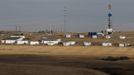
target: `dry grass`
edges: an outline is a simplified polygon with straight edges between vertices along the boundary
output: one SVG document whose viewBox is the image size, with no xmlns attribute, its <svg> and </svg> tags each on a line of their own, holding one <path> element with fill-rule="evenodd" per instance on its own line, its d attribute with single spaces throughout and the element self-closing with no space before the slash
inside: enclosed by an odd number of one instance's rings
<svg viewBox="0 0 134 75">
<path fill-rule="evenodd" d="M 19 45 L 21 46 L 17 45 L 0 45 L 0 52 L 1 56 L 3 54 L 28 54 L 43 55 L 57 55 L 70 56 L 74 56 L 89 57 L 98 57 L 113 56 L 127 56 L 131 58 L 134 58 L 134 48 L 128 47 L 130 48 L 126 48 L 112 47 L 102 47 L 96 46 L 92 47 L 94 46 L 89 47 L 77 46 L 63 47 L 65 46 L 23 46 Z"/>
<path fill-rule="evenodd" d="M 41 65 L 37 65 L 23 64 L 10 64 L 0 63 L 0 75 L 109 75 L 107 74 L 99 71 L 88 69 L 80 68 L 76 68 L 70 67 L 72 68 L 66 67 L 55 66 Z"/>
<path fill-rule="evenodd" d="M 125 56 L 129 57 L 134 58 L 134 48 L 127 48 L 109 47 L 102 47 L 96 46 L 92 47 L 74 46 L 67 47 L 59 46 L 34 46 L 10 45 L 0 45 L 0 75 L 134 75 L 134 71 L 133 67 L 134 62 L 130 60 L 122 61 L 108 61 L 98 60 L 94 59 L 94 58 L 98 57 L 115 56 Z M 110 74 L 105 74 L 104 72 L 108 73 Z M 92 58 L 93 58 L 93 59 L 89 59 Z"/>
</svg>

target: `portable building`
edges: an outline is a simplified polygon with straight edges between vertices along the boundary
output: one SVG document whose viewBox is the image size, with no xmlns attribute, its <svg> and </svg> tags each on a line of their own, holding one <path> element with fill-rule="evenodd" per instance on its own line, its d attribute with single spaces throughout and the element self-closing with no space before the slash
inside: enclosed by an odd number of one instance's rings
<svg viewBox="0 0 134 75">
<path fill-rule="evenodd" d="M 110 39 L 112 37 L 110 35 L 106 35 L 105 37 L 106 39 Z"/>
<path fill-rule="evenodd" d="M 119 47 L 125 47 L 125 44 L 123 43 L 119 43 Z"/>
<path fill-rule="evenodd" d="M 82 34 L 79 34 L 79 38 L 84 38 L 86 37 Z"/>
<path fill-rule="evenodd" d="M 15 35 L 11 36 L 1 40 L 2 43 L 5 44 L 21 44 L 25 42 L 21 40 L 25 39 L 25 36 L 13 36 Z M 17 41 L 18 41 L 18 42 L 17 43 Z"/>
<path fill-rule="evenodd" d="M 9 36 L 12 38 L 20 38 L 17 40 L 21 40 L 25 39 L 25 36 Z"/>
<path fill-rule="evenodd" d="M 107 46 L 112 46 L 112 43 L 107 42 L 105 43 L 106 42 L 102 43 L 102 46 L 106 47 Z"/>
<path fill-rule="evenodd" d="M 39 41 L 30 41 L 30 45 L 39 45 L 40 44 Z"/>
<path fill-rule="evenodd" d="M 1 43 L 4 44 L 5 42 L 5 40 L 1 40 Z"/>
<path fill-rule="evenodd" d="M 75 45 L 77 43 L 74 41 L 69 41 L 70 45 Z"/>
<path fill-rule="evenodd" d="M 18 40 L 17 43 L 19 45 L 29 44 L 29 41 L 27 40 Z"/>
<path fill-rule="evenodd" d="M 71 38 L 71 34 L 67 34 L 66 33 L 65 38 Z"/>
<path fill-rule="evenodd" d="M 97 38 L 97 35 L 92 35 L 92 38 L 95 39 Z"/>
<path fill-rule="evenodd" d="M 88 36 L 91 37 L 95 35 L 97 36 L 97 32 L 88 32 Z"/>
<path fill-rule="evenodd" d="M 52 41 L 54 42 L 48 42 L 47 45 L 51 46 L 56 45 L 59 43 Z"/>
<path fill-rule="evenodd" d="M 63 46 L 70 46 L 70 43 L 68 42 L 63 42 Z"/>
<path fill-rule="evenodd" d="M 47 38 L 42 40 L 42 44 L 49 45 L 56 45 L 60 43 L 61 41 L 61 39 L 51 38 Z"/>
<path fill-rule="evenodd" d="M 91 44 L 91 42 L 83 42 L 84 46 L 90 46 Z"/>
<path fill-rule="evenodd" d="M 63 42 L 63 46 L 72 46 L 76 44 L 76 42 L 74 41 L 69 41 L 67 42 Z"/>
<path fill-rule="evenodd" d="M 97 33 L 97 36 L 101 36 L 104 37 L 104 33 Z"/>
<path fill-rule="evenodd" d="M 123 40 L 126 39 L 126 36 L 119 36 L 119 38 Z"/>
<path fill-rule="evenodd" d="M 16 42 L 22 38 L 19 37 L 10 37 L 0 40 L 3 42 L 1 43 L 8 44 L 13 44 L 18 43 Z"/>
</svg>

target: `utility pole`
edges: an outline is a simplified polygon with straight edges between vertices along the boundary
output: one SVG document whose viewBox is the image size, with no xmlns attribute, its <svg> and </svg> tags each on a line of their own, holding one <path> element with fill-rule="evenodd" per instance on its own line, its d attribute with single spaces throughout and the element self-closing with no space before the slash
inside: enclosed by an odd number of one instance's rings
<svg viewBox="0 0 134 75">
<path fill-rule="evenodd" d="M 67 30 L 66 31 L 67 19 L 66 21 L 67 15 L 67 11 L 68 11 L 66 6 L 64 6 L 64 36 L 66 34 Z"/>
<path fill-rule="evenodd" d="M 21 26 L 19 24 L 19 32 L 21 32 Z"/>
<path fill-rule="evenodd" d="M 15 28 L 16 34 L 18 31 L 18 26 L 16 24 Z"/>
</svg>

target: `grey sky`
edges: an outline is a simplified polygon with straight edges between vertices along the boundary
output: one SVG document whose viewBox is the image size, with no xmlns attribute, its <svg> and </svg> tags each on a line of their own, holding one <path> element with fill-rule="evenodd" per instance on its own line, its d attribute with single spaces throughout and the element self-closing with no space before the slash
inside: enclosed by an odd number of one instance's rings
<svg viewBox="0 0 134 75">
<path fill-rule="evenodd" d="M 21 25 L 23 31 L 36 31 L 51 28 L 49 27 L 58 28 L 56 29 L 63 27 L 63 24 L 64 6 L 66 6 L 68 11 L 67 12 L 67 27 L 66 25 L 67 31 L 76 31 L 81 32 L 94 31 L 98 31 L 103 29 L 106 28 L 107 22 L 107 12 L 108 14 L 107 7 L 108 3 L 112 3 L 113 22 L 113 26 L 115 30 L 133 30 L 134 28 L 134 17 L 133 15 L 134 11 L 133 6 L 134 8 L 134 0 L 0 0 L 0 30 L 15 30 L 15 26 L 17 25 Z"/>
</svg>

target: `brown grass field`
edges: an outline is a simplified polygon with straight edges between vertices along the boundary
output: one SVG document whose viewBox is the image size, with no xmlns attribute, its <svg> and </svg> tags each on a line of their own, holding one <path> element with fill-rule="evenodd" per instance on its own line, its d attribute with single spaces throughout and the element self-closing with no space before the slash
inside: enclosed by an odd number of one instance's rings
<svg viewBox="0 0 134 75">
<path fill-rule="evenodd" d="M 100 57 L 115 56 L 126 56 L 132 58 L 130 59 L 134 59 L 134 48 L 132 47 L 121 48 L 119 47 L 109 47 L 93 46 L 88 47 L 80 46 L 71 46 L 67 47 L 61 46 L 36 46 L 20 45 L 0 45 L 0 55 L 7 54 L 22 54 L 37 55 L 43 55 L 58 56 L 71 56 L 80 57 L 95 58 Z"/>
<path fill-rule="evenodd" d="M 40 46 L 12 45 L 0 45 L 0 75 L 134 75 L 134 48 L 129 47 L 127 48 L 111 47 L 107 47 L 91 46 L 92 47 L 74 46 L 67 47 L 59 46 Z M 100 58 L 108 57 L 109 56 L 117 57 L 122 56 L 126 56 L 130 58 L 129 60 L 109 61 L 101 60 Z"/>
</svg>

